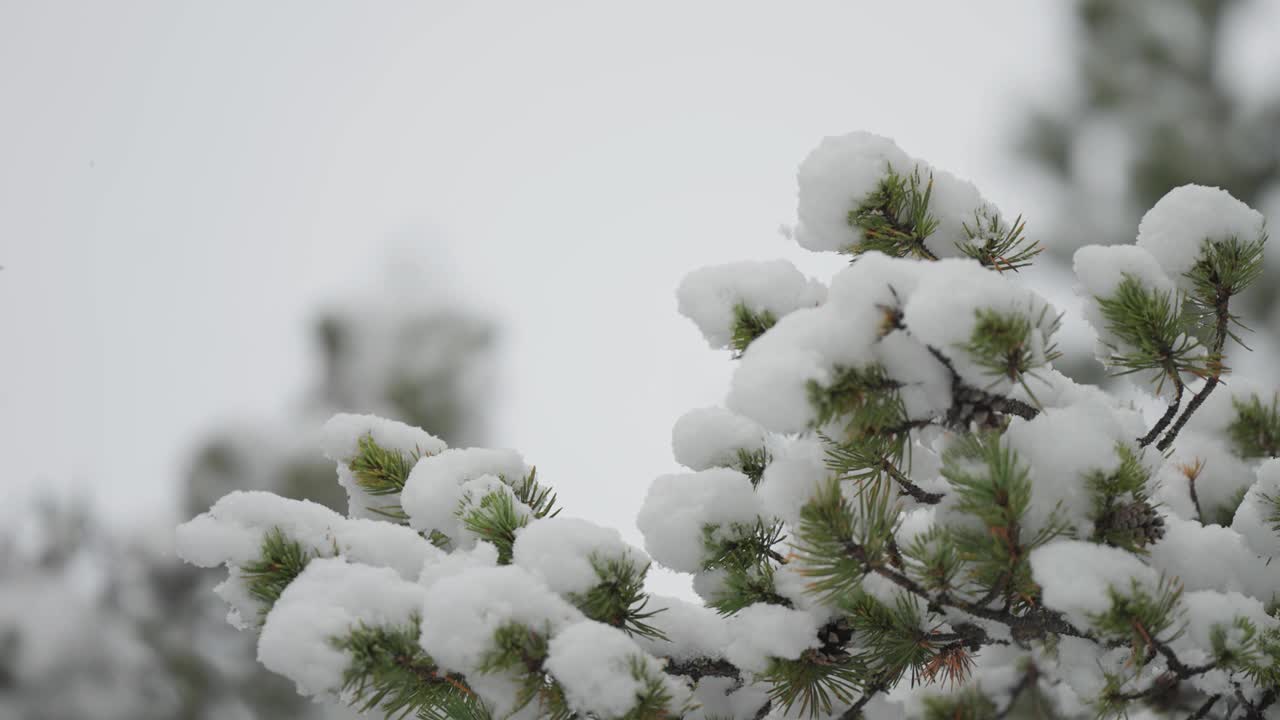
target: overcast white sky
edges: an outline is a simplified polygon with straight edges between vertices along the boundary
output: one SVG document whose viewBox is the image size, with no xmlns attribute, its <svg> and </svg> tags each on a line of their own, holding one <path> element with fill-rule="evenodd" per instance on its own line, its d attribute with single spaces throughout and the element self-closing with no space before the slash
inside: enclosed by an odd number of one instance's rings
<svg viewBox="0 0 1280 720">
<path fill-rule="evenodd" d="M 1035 187 L 1009 169 L 1009 137 L 1024 102 L 1059 94 L 1068 65 L 1068 4 L 1057 0 L 942 2 L 175 2 L 0 2 L 0 450 L 5 494 L 45 484 L 85 488 L 122 523 L 164 516 L 172 502 L 174 480 L 201 431 L 230 419 L 278 417 L 312 372 L 307 322 L 317 304 L 377 282 L 391 235 L 437 263 L 422 285 L 493 313 L 504 330 L 503 378 L 494 412 L 492 444 L 518 448 L 557 486 L 570 513 L 594 516 L 635 536 L 632 517 L 652 477 L 670 470 L 669 426 L 686 409 L 718 402 L 728 384 L 729 358 L 708 350 L 692 325 L 675 314 L 674 289 L 685 272 L 707 263 L 784 256 L 824 276 L 841 262 L 802 253 L 776 232 L 794 216 L 794 167 L 822 136 L 861 128 L 894 136 L 907 151 L 972 180 L 1010 214 L 1038 209 Z"/>
</svg>

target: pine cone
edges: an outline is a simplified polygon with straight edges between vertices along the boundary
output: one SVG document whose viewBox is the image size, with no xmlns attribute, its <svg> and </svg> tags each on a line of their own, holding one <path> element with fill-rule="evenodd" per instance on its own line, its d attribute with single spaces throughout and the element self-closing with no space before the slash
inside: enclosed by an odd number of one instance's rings
<svg viewBox="0 0 1280 720">
<path fill-rule="evenodd" d="M 1142 500 L 1116 506 L 1099 521 L 1098 526 L 1105 536 L 1122 536 L 1131 539 L 1140 548 L 1156 542 L 1165 535 L 1164 521 L 1148 501 Z"/>
<path fill-rule="evenodd" d="M 842 617 L 827 624 L 819 629 L 819 638 L 822 642 L 822 646 L 813 650 L 811 654 L 811 660 L 823 664 L 836 662 L 849 655 L 847 645 L 853 640 L 853 630 L 847 619 Z"/>
</svg>

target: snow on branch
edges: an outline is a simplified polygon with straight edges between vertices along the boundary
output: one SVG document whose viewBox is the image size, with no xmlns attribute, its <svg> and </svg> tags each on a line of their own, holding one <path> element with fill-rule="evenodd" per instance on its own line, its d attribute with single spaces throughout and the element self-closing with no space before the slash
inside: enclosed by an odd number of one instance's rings
<svg viewBox="0 0 1280 720">
<path fill-rule="evenodd" d="M 259 658 L 310 695 L 392 715 L 473 720 L 536 718 L 612 720 L 814 718 L 1004 718 L 1031 704 L 1063 717 L 1273 718 L 1280 686 L 1280 467 L 1280 420 L 1275 391 L 1229 377 L 1228 352 L 1243 344 L 1231 301 L 1259 277 L 1267 233 L 1260 215 L 1220 190 L 1187 185 L 1166 195 L 1142 221 L 1135 245 L 1083 247 L 1073 262 L 1086 320 L 1098 330 L 1098 360 L 1152 396 L 1150 414 L 1097 387 L 1079 385 L 1054 368 L 1060 312 L 1014 275 L 1040 253 L 1022 217 L 1010 222 L 970 184 L 908 155 L 885 137 L 857 133 L 824 140 L 800 165 L 797 239 L 805 248 L 847 254 L 851 263 L 823 282 L 782 261 L 733 263 L 694 271 L 678 287 L 679 307 L 714 348 L 728 350 L 735 367 L 725 406 L 691 410 L 672 431 L 673 457 L 689 470 L 654 479 L 637 517 L 644 550 L 586 519 L 564 517 L 553 488 L 512 449 L 452 448 L 423 431 L 371 416 L 340 415 L 325 427 L 325 449 L 350 497 L 349 516 L 264 493 L 233 493 L 178 530 L 179 551 L 190 563 L 229 569 L 217 592 L 229 602 L 233 624 L 259 634 Z M 644 581 L 653 563 L 691 576 L 697 602 L 649 595 Z"/>
</svg>

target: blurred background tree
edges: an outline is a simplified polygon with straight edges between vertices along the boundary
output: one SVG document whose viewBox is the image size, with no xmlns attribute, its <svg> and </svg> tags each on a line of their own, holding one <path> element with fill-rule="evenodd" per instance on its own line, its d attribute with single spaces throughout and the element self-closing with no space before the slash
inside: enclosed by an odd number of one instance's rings
<svg viewBox="0 0 1280 720">
<path fill-rule="evenodd" d="M 177 562 L 170 550 L 172 519 L 163 518 L 163 540 L 108 532 L 83 506 L 62 502 L 43 503 L 0 543 L 0 547 L 0 717 L 27 720 L 101 719 L 106 720 L 312 720 L 353 717 L 348 708 L 320 706 L 297 694 L 290 682 L 257 666 L 253 633 L 227 633 L 224 606 L 212 591 L 217 575 Z M 189 518 L 232 489 L 261 489 L 346 510 L 346 494 L 337 483 L 334 466 L 319 453 L 318 430 L 325 419 L 340 411 L 376 413 L 425 428 L 454 445 L 478 444 L 484 436 L 485 391 L 491 380 L 493 329 L 486 319 L 438 304 L 398 300 L 346 304 L 322 313 L 312 329 L 320 361 L 317 376 L 295 414 L 271 425 L 235 423 L 211 435 L 195 453 L 180 496 L 182 520 Z"/>
<path fill-rule="evenodd" d="M 1280 210 L 1280 86 L 1264 96 L 1246 96 L 1227 78 L 1226 59 L 1235 49 L 1236 14 L 1250 11 L 1250 3 L 1239 0 L 1079 0 L 1076 9 L 1076 48 L 1073 92 L 1063 94 L 1056 106 L 1032 111 L 1019 148 L 1054 181 L 1053 196 L 1061 200 L 1060 217 L 1046 244 L 1055 255 L 1068 262 L 1076 249 L 1084 244 L 1132 242 L 1143 212 L 1174 187 L 1188 183 L 1221 187 L 1274 220 Z M 1246 341 L 1262 345 L 1253 356 L 1264 359 L 1280 346 L 1280 315 L 1276 308 L 1280 290 L 1280 263 L 1276 262 L 1277 243 L 1270 243 L 1269 274 L 1241 298 L 1242 320 L 1256 332 Z M 1095 381 L 1100 370 L 1089 371 L 1079 360 L 1072 364 L 1072 373 Z M 1248 371 L 1276 374 L 1276 368 L 1252 367 Z"/>
</svg>

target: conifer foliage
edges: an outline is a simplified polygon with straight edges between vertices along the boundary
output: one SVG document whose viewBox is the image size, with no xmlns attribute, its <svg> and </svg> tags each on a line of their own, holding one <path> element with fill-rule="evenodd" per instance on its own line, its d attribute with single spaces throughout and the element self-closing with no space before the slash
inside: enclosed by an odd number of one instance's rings
<svg viewBox="0 0 1280 720">
<path fill-rule="evenodd" d="M 806 249 L 847 254 L 850 265 L 822 284 L 785 262 L 737 263 L 695 271 L 678 288 L 680 310 L 737 365 L 724 407 L 694 409 L 676 422 L 675 457 L 689 472 L 656 478 L 637 517 L 645 549 L 626 544 L 617 532 L 576 517 L 513 450 L 453 448 L 422 430 L 372 416 L 338 415 L 325 426 L 324 449 L 350 499 L 348 514 L 264 493 L 232 493 L 179 530 L 179 551 L 191 562 L 230 570 L 218 591 L 232 606 L 232 623 L 259 635 L 260 661 L 316 697 L 418 718 L 638 720 L 1077 717 L 1274 718 L 1280 688 L 1280 469 L 1275 393 L 1228 374 L 1231 354 L 1245 350 L 1232 305 L 1260 274 L 1266 231 L 1262 216 L 1219 189 L 1185 185 L 1167 194 L 1143 218 L 1133 245 L 1083 247 L 1073 263 L 1085 316 L 1098 333 L 1097 359 L 1147 393 L 1136 403 L 1072 381 L 1053 368 L 1060 313 L 1016 275 L 1040 252 L 1021 218 L 1010 222 L 970 184 L 907 154 L 883 137 L 857 133 L 826 139 L 800 164 L 797 240 Z M 652 562 L 691 575 L 700 603 L 651 595 L 643 583 Z"/>
</svg>

